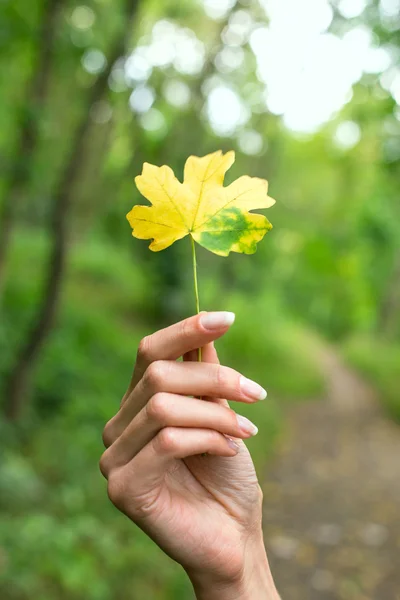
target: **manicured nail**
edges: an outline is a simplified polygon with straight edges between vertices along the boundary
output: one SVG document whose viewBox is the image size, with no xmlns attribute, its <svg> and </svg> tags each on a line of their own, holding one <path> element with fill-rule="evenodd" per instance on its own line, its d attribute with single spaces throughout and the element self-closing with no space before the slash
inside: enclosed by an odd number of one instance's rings
<svg viewBox="0 0 400 600">
<path fill-rule="evenodd" d="M 232 439 L 227 436 L 225 436 L 228 444 L 230 447 L 231 448 L 237 452 L 235 453 L 238 453 L 240 448 L 238 444 Z"/>
<path fill-rule="evenodd" d="M 253 400 L 264 400 L 267 396 L 267 391 L 255 382 L 242 376 L 241 376 L 240 380 L 240 384 L 242 392 L 246 395 Z"/>
<path fill-rule="evenodd" d="M 254 436 L 258 433 L 258 429 L 250 420 L 245 417 L 241 415 L 237 415 L 237 420 L 239 427 L 242 431 L 243 433 L 248 434 L 252 436 Z"/>
<path fill-rule="evenodd" d="M 214 312 L 206 313 L 202 314 L 200 318 L 200 322 L 205 329 L 213 330 L 220 329 L 232 325 L 235 319 L 235 314 L 231 312 L 220 311 L 222 312 Z"/>
</svg>

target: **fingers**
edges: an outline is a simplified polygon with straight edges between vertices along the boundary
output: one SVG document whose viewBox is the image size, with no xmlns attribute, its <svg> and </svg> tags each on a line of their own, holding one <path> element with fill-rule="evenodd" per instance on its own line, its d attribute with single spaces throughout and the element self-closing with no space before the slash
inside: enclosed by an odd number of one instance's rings
<svg viewBox="0 0 400 600">
<path fill-rule="evenodd" d="M 158 361 L 151 364 L 146 371 L 145 374 L 115 417 L 106 426 L 107 433 L 106 437 L 113 441 L 120 435 L 132 420 L 155 394 L 159 392 L 164 392 L 181 395 L 202 397 L 207 396 L 221 398 L 248 403 L 252 403 L 265 398 L 267 393 L 260 385 L 244 377 L 233 369 L 215 364 L 186 362 Z"/>
<path fill-rule="evenodd" d="M 202 350 L 202 362 L 216 364 L 220 364 L 220 363 L 217 352 L 213 343 L 208 343 Z"/>
<path fill-rule="evenodd" d="M 121 468 L 113 470 L 110 474 L 108 491 L 110 499 L 120 510 L 124 511 L 126 500 L 130 501 L 129 512 L 136 518 L 144 517 L 151 511 L 158 498 L 160 484 L 165 477 L 168 468 L 174 459 L 181 459 L 205 453 L 218 456 L 233 457 L 239 452 L 240 448 L 236 443 L 215 430 L 195 428 L 191 429 L 172 427 L 166 427 L 160 431 L 156 437 L 142 449 L 136 457 Z"/>
<path fill-rule="evenodd" d="M 220 364 L 219 358 L 213 342 L 211 342 L 202 348 L 202 362 L 216 364 Z M 222 398 L 209 397 L 203 396 L 201 400 L 205 400 L 218 403 L 224 406 L 229 407 L 228 401 Z M 188 361 L 197 362 L 198 359 L 196 350 L 192 350 L 184 355 L 183 358 L 184 361 Z"/>
<path fill-rule="evenodd" d="M 219 364 L 219 360 L 218 355 L 213 342 L 210 342 L 205 346 L 200 350 L 202 350 L 201 355 L 201 362 Z M 183 355 L 183 361 L 195 362 L 199 361 L 198 360 L 198 353 L 197 348 L 196 350 L 192 350 Z"/>
<path fill-rule="evenodd" d="M 214 430 L 232 437 L 245 439 L 257 434 L 257 428 L 246 418 L 236 414 L 233 410 L 219 404 L 205 402 L 201 400 L 168 393 L 158 393 L 152 397 L 148 403 L 133 420 L 121 435 L 104 454 L 102 460 L 102 470 L 106 473 L 110 472 L 111 468 L 117 468 L 125 464 L 135 457 L 147 443 L 149 443 L 164 427 L 196 428 Z"/>
<path fill-rule="evenodd" d="M 203 346 L 220 337 L 227 331 L 234 321 L 235 315 L 230 312 L 204 312 L 173 325 L 144 338 L 139 345 L 137 359 L 130 387 L 124 397 L 123 402 L 141 378 L 148 367 L 152 362 L 160 360 L 175 360 L 189 352 Z"/>
</svg>

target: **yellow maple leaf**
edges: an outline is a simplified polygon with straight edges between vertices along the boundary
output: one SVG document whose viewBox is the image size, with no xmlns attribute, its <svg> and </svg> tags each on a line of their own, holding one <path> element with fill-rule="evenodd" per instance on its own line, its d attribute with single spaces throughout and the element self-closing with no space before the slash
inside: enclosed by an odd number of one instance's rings
<svg viewBox="0 0 400 600">
<path fill-rule="evenodd" d="M 183 183 L 179 182 L 170 167 L 166 166 L 159 167 L 145 163 L 141 174 L 135 178 L 137 188 L 152 206 L 136 206 L 128 213 L 127 218 L 133 230 L 132 235 L 141 239 L 152 239 L 150 250 L 159 251 L 168 247 L 177 240 L 189 235 L 197 242 L 215 254 L 226 256 L 232 251 L 249 254 L 256 252 L 256 245 L 272 227 L 266 216 L 248 212 L 252 209 L 270 208 L 275 202 L 268 194 L 268 182 L 263 179 L 242 176 L 227 187 L 222 186 L 226 172 L 234 162 L 235 156 L 233 150 L 224 154 L 218 151 L 203 157 L 190 156 L 185 165 Z"/>
</svg>

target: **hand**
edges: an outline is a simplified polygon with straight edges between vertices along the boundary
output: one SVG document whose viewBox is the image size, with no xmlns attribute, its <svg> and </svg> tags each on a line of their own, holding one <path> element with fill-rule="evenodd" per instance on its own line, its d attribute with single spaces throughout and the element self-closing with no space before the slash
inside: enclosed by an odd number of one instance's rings
<svg viewBox="0 0 400 600">
<path fill-rule="evenodd" d="M 106 449 L 100 460 L 101 471 L 108 480 L 108 493 L 113 504 L 139 526 L 171 557 L 182 565 L 191 579 L 198 598 L 239 599 L 278 599 L 270 574 L 262 538 L 261 521 L 262 495 L 250 455 L 243 441 L 258 431 L 253 424 L 230 409 L 225 397 L 236 402 L 253 403 L 266 397 L 265 390 L 232 369 L 220 365 L 212 342 L 226 333 L 234 318 L 233 313 L 202 313 L 144 338 L 140 344 L 131 384 L 123 399 L 118 412 L 107 424 L 102 435 Z M 202 363 L 196 363 L 196 350 L 203 347 Z M 176 362 L 182 355 L 185 362 Z"/>
</svg>

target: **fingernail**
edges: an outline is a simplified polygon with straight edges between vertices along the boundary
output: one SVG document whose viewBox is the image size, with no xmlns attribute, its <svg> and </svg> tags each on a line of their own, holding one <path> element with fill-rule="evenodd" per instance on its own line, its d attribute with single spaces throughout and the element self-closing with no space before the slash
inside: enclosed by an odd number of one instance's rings
<svg viewBox="0 0 400 600">
<path fill-rule="evenodd" d="M 200 318 L 200 322 L 205 329 L 213 330 L 220 329 L 232 325 L 235 319 L 235 314 L 231 312 L 220 311 L 222 312 L 213 312 L 202 314 Z"/>
<path fill-rule="evenodd" d="M 243 433 L 248 434 L 252 436 L 254 436 L 258 433 L 258 429 L 250 420 L 245 417 L 241 415 L 237 415 L 237 420 L 239 427 L 242 431 Z"/>
<path fill-rule="evenodd" d="M 255 382 L 242 376 L 241 376 L 240 380 L 240 384 L 242 392 L 250 398 L 254 400 L 264 400 L 267 396 L 267 391 Z"/>
<path fill-rule="evenodd" d="M 228 444 L 230 448 L 231 448 L 237 452 L 235 453 L 239 452 L 240 447 L 239 446 L 235 441 L 227 436 L 225 436 Z"/>
</svg>

